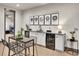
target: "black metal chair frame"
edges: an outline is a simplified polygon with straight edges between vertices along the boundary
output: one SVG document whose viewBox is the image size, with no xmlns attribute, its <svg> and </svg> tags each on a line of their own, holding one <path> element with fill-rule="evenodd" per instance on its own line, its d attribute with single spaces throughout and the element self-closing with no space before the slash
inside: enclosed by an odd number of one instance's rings
<svg viewBox="0 0 79 59">
<path fill-rule="evenodd" d="M 12 39 L 16 41 L 17 42 L 24 43 L 22 45 L 24 48 L 25 52 L 25 56 L 27 56 L 27 52 L 26 54 L 27 51 L 27 47 L 28 49 L 32 46 L 33 48 L 33 57 L 34 55 L 34 39 L 32 39 L 26 42 L 16 40 L 16 38 L 10 37 L 9 38 L 9 43 L 11 38 Z M 30 42 L 32 45 L 28 45 Z M 31 42 L 32 42 L 33 43 L 31 43 Z"/>
<path fill-rule="evenodd" d="M 11 44 L 13 43 L 8 43 L 7 41 L 2 39 L 2 42 L 4 46 L 3 48 L 2 55 L 3 55 L 5 47 L 5 46 L 9 48 L 8 56 L 12 56 L 18 54 L 24 50 L 26 48 L 22 47 L 24 46 L 18 45 L 15 43 Z M 22 50 L 15 52 L 15 49 L 19 47 L 23 49 Z M 14 54 L 12 55 L 10 55 L 10 50 L 14 52 Z"/>
</svg>

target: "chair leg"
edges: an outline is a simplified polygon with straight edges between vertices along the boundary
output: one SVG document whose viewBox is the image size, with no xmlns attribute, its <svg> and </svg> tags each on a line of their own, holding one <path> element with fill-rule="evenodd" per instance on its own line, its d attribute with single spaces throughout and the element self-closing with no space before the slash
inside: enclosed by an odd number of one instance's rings
<svg viewBox="0 0 79 59">
<path fill-rule="evenodd" d="M 27 56 L 27 48 L 25 48 L 25 56 Z"/>
<path fill-rule="evenodd" d="M 8 55 L 9 57 L 10 55 L 10 50 L 9 48 Z"/>
<path fill-rule="evenodd" d="M 28 50 L 30 56 L 30 47 L 28 47 Z"/>
</svg>

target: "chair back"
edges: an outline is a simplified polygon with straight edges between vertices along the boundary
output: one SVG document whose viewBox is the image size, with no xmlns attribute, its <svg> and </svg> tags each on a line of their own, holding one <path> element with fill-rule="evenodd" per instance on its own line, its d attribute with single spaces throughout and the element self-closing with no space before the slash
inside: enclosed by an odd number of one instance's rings
<svg viewBox="0 0 79 59">
<path fill-rule="evenodd" d="M 3 39 L 1 39 L 3 44 L 3 45 L 8 47 L 9 46 L 7 41 Z"/>
<path fill-rule="evenodd" d="M 34 39 L 34 44 L 37 44 L 37 37 L 33 36 L 30 36 L 31 39 Z"/>
</svg>

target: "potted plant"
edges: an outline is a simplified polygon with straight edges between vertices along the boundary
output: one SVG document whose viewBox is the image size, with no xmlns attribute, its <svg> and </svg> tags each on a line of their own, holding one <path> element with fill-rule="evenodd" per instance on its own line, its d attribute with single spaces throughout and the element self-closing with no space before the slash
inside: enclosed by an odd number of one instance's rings
<svg viewBox="0 0 79 59">
<path fill-rule="evenodd" d="M 75 31 L 72 31 L 71 33 L 70 31 L 71 37 L 70 41 L 74 41 L 75 40 L 74 33 L 75 35 Z"/>
<path fill-rule="evenodd" d="M 22 35 L 21 31 L 18 31 L 16 37 L 17 40 L 19 40 L 23 39 L 23 35 Z"/>
</svg>

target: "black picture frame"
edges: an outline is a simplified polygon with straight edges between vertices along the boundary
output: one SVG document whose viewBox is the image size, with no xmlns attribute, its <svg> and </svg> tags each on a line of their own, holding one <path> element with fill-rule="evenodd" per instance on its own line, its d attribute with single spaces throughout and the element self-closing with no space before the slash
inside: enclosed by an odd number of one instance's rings
<svg viewBox="0 0 79 59">
<path fill-rule="evenodd" d="M 52 13 L 51 16 L 51 24 L 54 25 L 59 25 L 59 13 Z"/>
<path fill-rule="evenodd" d="M 50 14 L 46 15 L 45 16 L 45 25 L 50 25 Z"/>
<path fill-rule="evenodd" d="M 34 21 L 34 25 L 38 25 L 39 23 L 38 24 L 39 20 L 39 17 L 37 16 L 35 16 L 33 17 Z"/>
<path fill-rule="evenodd" d="M 39 18 L 39 25 L 44 25 L 44 18 L 45 20 L 44 15 L 40 15 Z"/>
<path fill-rule="evenodd" d="M 34 23 L 34 16 L 30 16 L 30 25 L 33 25 Z"/>
</svg>

